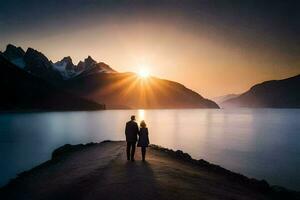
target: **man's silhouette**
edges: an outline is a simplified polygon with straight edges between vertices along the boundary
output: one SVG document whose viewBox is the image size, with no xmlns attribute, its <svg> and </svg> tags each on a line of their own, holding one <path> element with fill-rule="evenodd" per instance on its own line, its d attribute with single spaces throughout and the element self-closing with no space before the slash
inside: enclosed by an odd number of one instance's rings
<svg viewBox="0 0 300 200">
<path fill-rule="evenodd" d="M 127 145 L 127 160 L 135 161 L 134 160 L 135 148 L 137 140 L 137 136 L 139 132 L 138 124 L 135 121 L 135 115 L 131 116 L 131 120 L 126 123 L 125 133 L 126 137 Z"/>
</svg>

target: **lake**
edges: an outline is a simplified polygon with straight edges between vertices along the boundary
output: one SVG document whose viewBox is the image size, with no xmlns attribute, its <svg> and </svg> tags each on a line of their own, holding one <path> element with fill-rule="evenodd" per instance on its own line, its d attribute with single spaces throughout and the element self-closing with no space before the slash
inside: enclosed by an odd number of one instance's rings
<svg viewBox="0 0 300 200">
<path fill-rule="evenodd" d="M 17 173 L 27 170 L 49 159 L 53 150 L 62 145 L 68 143 L 73 144 L 93 142 L 99 142 L 105 140 L 124 140 L 124 127 L 126 122 L 133 113 L 137 116 L 137 121 L 144 119 L 149 127 L 151 143 L 174 149 L 180 149 L 197 159 L 201 158 L 236 172 L 259 179 L 265 179 L 271 184 L 281 185 L 291 189 L 300 190 L 300 109 L 218 109 L 182 109 L 180 110 L 115 110 L 80 112 L 51 112 L 29 113 L 4 113 L 0 115 L 0 186 L 4 185 L 11 178 L 15 177 Z"/>
</svg>

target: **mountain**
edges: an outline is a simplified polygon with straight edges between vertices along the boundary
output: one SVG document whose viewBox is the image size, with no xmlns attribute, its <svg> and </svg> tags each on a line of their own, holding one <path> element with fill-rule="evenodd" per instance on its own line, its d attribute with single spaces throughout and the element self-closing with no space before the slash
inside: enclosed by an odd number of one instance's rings
<svg viewBox="0 0 300 200">
<path fill-rule="evenodd" d="M 7 61 L 6 65 L 10 64 L 17 66 L 20 73 L 26 74 L 27 78 L 23 81 L 28 82 L 30 77 L 36 82 L 43 80 L 48 87 L 55 85 L 61 92 L 68 91 L 68 94 L 72 94 L 81 98 L 101 104 L 107 105 L 107 108 L 219 108 L 215 102 L 204 98 L 197 93 L 176 82 L 152 77 L 146 79 L 142 79 L 133 73 L 119 73 L 103 62 L 97 62 L 90 56 L 75 65 L 70 57 L 68 56 L 59 61 L 54 63 L 50 60 L 42 53 L 32 48 L 28 48 L 25 53 L 21 47 L 16 47 L 12 45 L 8 45 L 5 51 L 1 54 Z M 13 89 L 10 94 L 14 91 L 17 93 L 22 93 L 19 88 Z M 22 83 L 15 78 L 12 78 L 11 82 Z M 46 95 L 47 91 L 46 89 L 42 95 Z M 29 86 L 23 90 L 30 90 Z"/>
<path fill-rule="evenodd" d="M 25 52 L 21 47 L 17 47 L 13 45 L 9 44 L 8 44 L 5 51 L 1 54 L 4 57 L 8 60 L 12 62 L 14 64 L 21 68 L 23 68 L 25 67 L 25 63 L 23 59 Z"/>
<path fill-rule="evenodd" d="M 110 66 L 102 62 L 98 63 L 90 56 L 87 57 L 84 61 L 80 61 L 77 65 L 74 65 L 70 56 L 66 57 L 65 56 L 62 60 L 55 63 L 53 65 L 57 72 L 58 70 L 65 81 L 66 80 L 67 80 L 75 77 L 80 75 L 81 76 L 85 76 L 90 74 L 99 73 L 115 73 L 116 71 L 111 68 L 110 67 Z"/>
<path fill-rule="evenodd" d="M 23 58 L 25 65 L 24 69 L 32 74 L 42 78 L 46 80 L 53 81 L 58 81 L 62 79 L 62 78 L 61 74 L 57 71 L 53 69 L 53 67 L 52 62 L 48 60 L 48 59 L 45 55 L 38 51 L 31 48 L 28 48 Z"/>
<path fill-rule="evenodd" d="M 70 56 L 66 56 L 68 57 L 65 57 L 61 60 L 53 64 L 54 69 L 58 71 L 61 75 L 64 80 L 66 80 L 79 74 L 80 72 L 76 66 L 77 65 L 74 65 L 72 60 Z"/>
<path fill-rule="evenodd" d="M 11 111 L 34 110 L 89 110 L 104 109 L 104 106 L 94 102 L 86 100 L 69 93 L 63 91 L 54 87 L 44 80 L 38 77 L 34 76 L 19 68 L 7 60 L 4 56 L 0 55 L 0 88 L 2 94 L 0 100 L 0 111 Z"/>
<path fill-rule="evenodd" d="M 300 73 L 299 75 L 289 78 L 281 80 L 274 80 L 268 81 L 255 85 L 248 91 L 235 98 L 230 99 L 226 101 L 221 104 L 225 107 L 242 107 L 261 108 L 265 107 L 274 108 L 300 108 Z"/>
<path fill-rule="evenodd" d="M 89 56 L 83 61 L 85 62 L 79 62 L 78 67 L 80 69 L 85 69 L 80 71 L 83 71 L 79 74 L 77 75 L 82 76 L 86 76 L 99 73 L 116 73 L 116 71 L 114 70 L 108 65 L 102 62 L 97 63 L 91 56 Z"/>
<path fill-rule="evenodd" d="M 65 89 L 85 98 L 91 99 L 96 102 L 103 102 L 107 108 L 130 108 L 134 109 L 143 108 L 149 109 L 160 108 L 219 108 L 215 102 L 204 98 L 197 93 L 176 82 L 161 79 L 152 77 L 145 79 L 139 77 L 133 73 L 99 73 L 86 76 L 80 76 L 66 82 L 65 85 Z"/>
<path fill-rule="evenodd" d="M 65 57 L 61 60 L 55 63 L 50 60 L 42 53 L 32 48 L 28 48 L 25 52 L 21 47 L 17 47 L 9 43 L 6 48 L 6 50 L 2 54 L 6 59 L 20 68 L 32 74 L 50 82 L 56 82 L 72 78 L 81 74 L 85 75 L 93 73 L 112 73 L 117 72 L 106 64 L 102 62 L 98 63 L 89 56 L 85 60 L 78 63 L 78 65 L 74 65 L 70 56 Z"/>
<path fill-rule="evenodd" d="M 15 60 L 20 58 L 24 56 L 25 54 L 24 50 L 20 47 L 15 47 L 14 45 L 8 44 L 6 49 L 4 53 L 3 51 L 3 56 L 4 56 L 9 60 Z"/>
<path fill-rule="evenodd" d="M 50 81 L 58 81 L 62 79 L 62 78 L 61 74 L 57 71 L 53 69 L 53 67 L 52 62 L 48 60 L 48 59 L 45 55 L 38 51 L 31 48 L 28 48 L 26 52 L 20 47 L 17 47 L 13 45 L 9 44 L 6 49 L 2 54 L 2 56 L 8 60 L 13 64 L 26 71 L 36 76 L 44 79 Z"/>
<path fill-rule="evenodd" d="M 239 94 L 229 94 L 225 95 L 212 98 L 212 100 L 216 102 L 220 107 L 224 107 L 222 105 L 224 101 L 226 101 L 230 99 L 235 98 L 239 96 Z"/>
</svg>

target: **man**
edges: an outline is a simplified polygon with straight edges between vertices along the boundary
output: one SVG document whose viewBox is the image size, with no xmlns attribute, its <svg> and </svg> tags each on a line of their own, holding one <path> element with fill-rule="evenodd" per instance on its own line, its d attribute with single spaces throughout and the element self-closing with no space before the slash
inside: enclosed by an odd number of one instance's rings
<svg viewBox="0 0 300 200">
<path fill-rule="evenodd" d="M 135 121 L 135 117 L 133 114 L 131 117 L 131 120 L 126 123 L 125 133 L 126 137 L 127 145 L 127 160 L 135 161 L 134 160 L 135 148 L 137 140 L 137 136 L 139 132 L 138 124 Z"/>
</svg>

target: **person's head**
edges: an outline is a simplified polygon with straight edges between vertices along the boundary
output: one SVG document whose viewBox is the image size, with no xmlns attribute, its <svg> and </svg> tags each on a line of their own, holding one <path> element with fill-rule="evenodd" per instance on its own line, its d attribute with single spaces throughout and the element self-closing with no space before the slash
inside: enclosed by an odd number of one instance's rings
<svg viewBox="0 0 300 200">
<path fill-rule="evenodd" d="M 132 121 L 136 120 L 135 119 L 135 115 L 132 115 L 131 118 Z"/>
<path fill-rule="evenodd" d="M 142 128 L 146 128 L 146 124 L 144 120 L 142 120 L 140 124 L 141 129 Z"/>
</svg>

